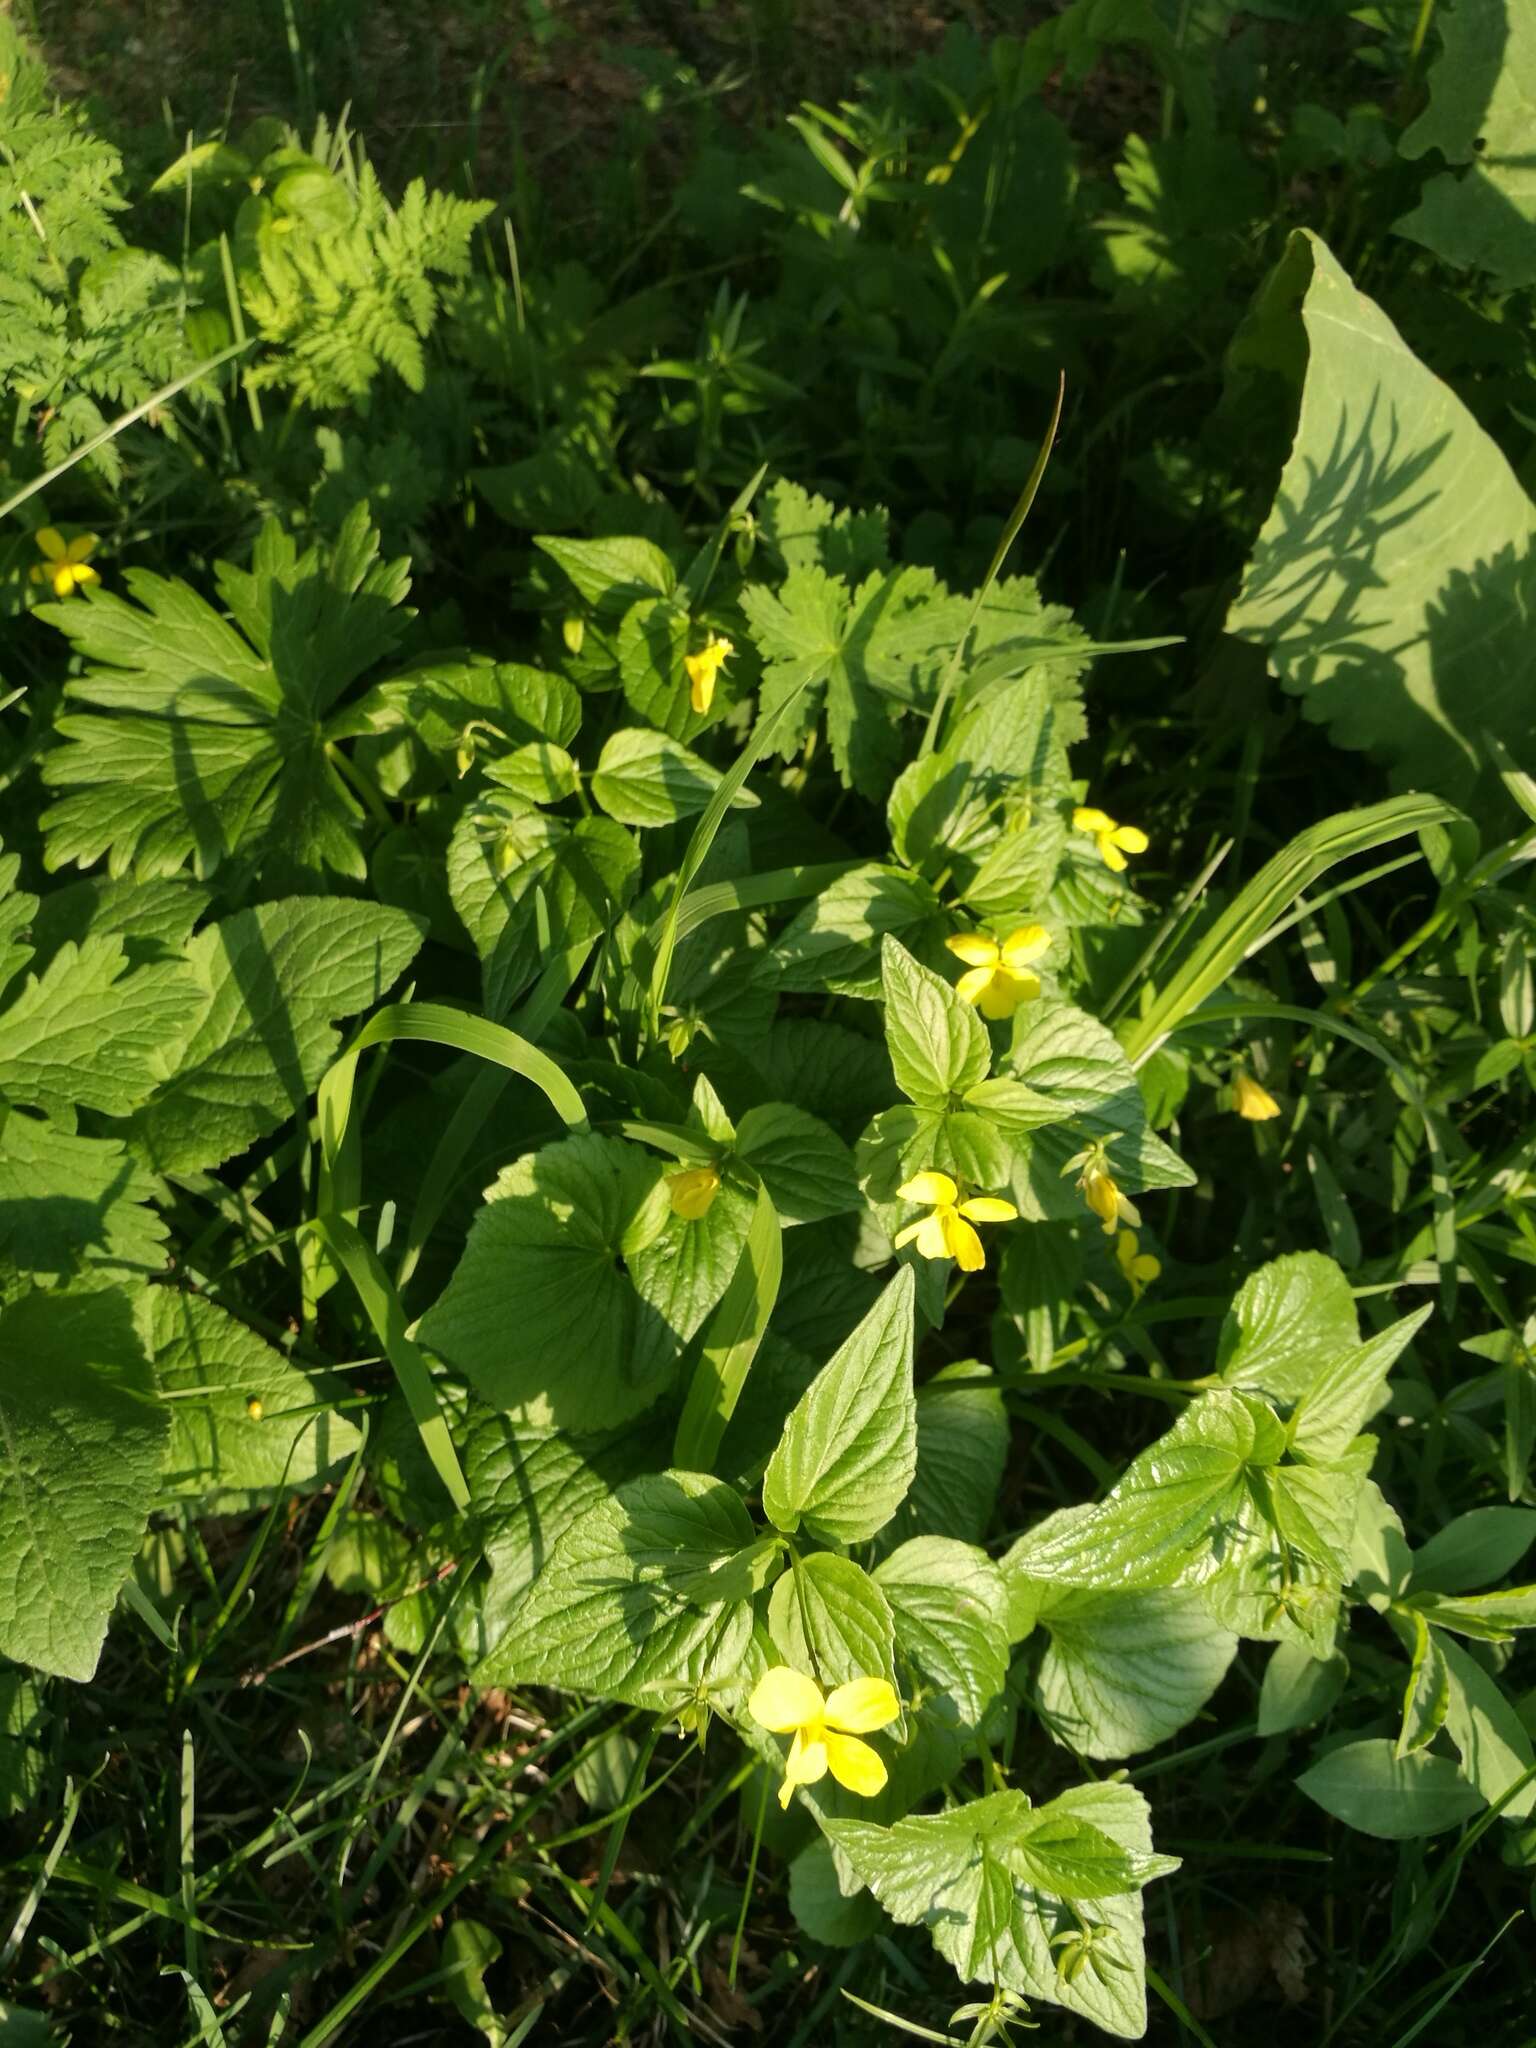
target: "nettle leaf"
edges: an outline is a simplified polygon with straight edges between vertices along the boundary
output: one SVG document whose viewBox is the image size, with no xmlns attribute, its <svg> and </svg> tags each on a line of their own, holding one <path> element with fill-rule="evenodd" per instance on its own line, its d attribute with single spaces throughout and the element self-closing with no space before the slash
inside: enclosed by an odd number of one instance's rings
<svg viewBox="0 0 1536 2048">
<path fill-rule="evenodd" d="M 508 797 L 492 797 L 464 812 L 454 829 L 448 852 L 447 875 L 450 897 L 481 959 L 486 1011 L 493 1018 L 502 1018 L 538 976 L 547 952 L 596 938 L 612 927 L 639 879 L 640 855 L 634 839 L 618 824 L 606 818 L 583 818 L 573 826 Z M 540 903 L 548 917 L 548 947 L 540 931 Z"/>
<path fill-rule="evenodd" d="M 917 1535 L 944 1536 L 979 1544 L 990 1521 L 1007 1457 L 1010 1433 L 1005 1402 L 989 1368 L 975 1361 L 959 1361 L 944 1368 L 918 1388 L 916 1398 L 917 1459 L 915 1475 L 907 1495 L 876 1539 L 882 1549 Z"/>
<path fill-rule="evenodd" d="M 391 648 L 409 615 L 398 611 L 409 588 L 407 561 L 379 561 L 377 536 L 361 503 L 348 514 L 333 549 L 299 551 L 275 523 L 262 529 L 249 573 L 221 561 L 213 574 L 230 622 L 187 584 L 130 568 L 124 578 L 133 601 L 99 589 L 87 603 L 40 606 L 39 611 L 71 639 L 88 666 L 66 686 L 69 699 L 95 708 L 56 721 L 63 744 L 44 756 L 43 775 L 60 796 L 43 817 L 49 868 L 108 857 L 111 874 L 171 875 L 189 864 L 203 878 L 234 858 L 261 865 L 268 885 L 282 877 L 366 879 L 358 832 L 364 813 L 326 752 L 348 721 L 327 719 L 344 690 Z"/>
<path fill-rule="evenodd" d="M 661 1163 L 642 1149 L 619 1139 L 585 1135 L 553 1143 L 503 1169 L 474 1220 L 462 1257 L 445 1291 L 421 1321 L 420 1338 L 466 1375 L 486 1401 L 532 1426 L 586 1432 L 606 1429 L 650 1406 L 671 1383 L 685 1348 L 729 1283 L 748 1227 L 751 1204 L 745 1196 L 724 1187 L 704 1217 L 689 1222 L 672 1215 Z"/>
<path fill-rule="evenodd" d="M 1443 1832 L 1472 1817 L 1484 1803 L 1481 1793 L 1463 1776 L 1452 1759 L 1424 1750 L 1398 1757 L 1388 1738 L 1369 1738 L 1333 1748 L 1295 1781 L 1299 1789 L 1335 1818 L 1362 1833 L 1383 1839 L 1402 1840 Z"/>
<path fill-rule="evenodd" d="M 762 1180 L 783 1225 L 817 1221 L 859 1208 L 860 1195 L 852 1156 L 841 1138 L 820 1119 L 786 1102 L 754 1105 L 744 1113 L 737 1128 L 733 1149 L 736 1157 Z"/>
<path fill-rule="evenodd" d="M 930 884 L 902 869 L 872 864 L 845 875 L 821 893 L 786 927 L 763 966 L 783 993 L 835 993 L 875 999 L 882 994 L 881 945 L 884 934 L 900 937 L 910 950 L 920 953 L 940 948 L 949 923 Z"/>
<path fill-rule="evenodd" d="M 1219 1686 L 1236 1654 L 1237 1634 L 1215 1622 L 1194 1592 L 1178 1588 L 1137 1591 L 1110 1591 L 1025 1583 L 1035 1623 L 1048 1637 L 1033 1690 L 1036 1707 L 1053 1738 L 1078 1755 L 1102 1759 L 1124 1758 L 1159 1745 L 1192 1721 Z"/>
<path fill-rule="evenodd" d="M 405 912 L 352 899 L 301 897 L 266 903 L 206 927 L 189 942 L 184 955 L 195 995 L 183 1015 L 180 1041 L 157 1062 L 162 1079 L 129 1125 L 134 1147 L 159 1172 L 185 1172 L 219 1165 L 302 1111 L 340 1044 L 333 1022 L 376 1004 L 415 956 L 422 939 L 422 923 Z"/>
<path fill-rule="evenodd" d="M 763 1559 L 753 1548 L 755 1529 L 738 1495 L 725 1483 L 691 1472 L 668 1472 L 636 1478 L 571 1520 L 517 1606 L 511 1627 L 475 1674 L 477 1684 L 546 1684 L 661 1710 L 736 1679 L 752 1639 L 752 1598 L 763 1577 Z"/>
<path fill-rule="evenodd" d="M 590 785 L 593 798 L 618 823 L 640 828 L 663 827 L 703 810 L 722 779 L 719 773 L 697 755 L 663 732 L 627 729 L 612 734 L 605 743 Z M 733 799 L 734 808 L 756 808 L 761 800 L 745 787 Z"/>
<path fill-rule="evenodd" d="M 353 1423 L 327 1404 L 341 1393 L 340 1383 L 301 1370 L 234 1317 L 205 1298 L 165 1286 L 148 1289 L 139 1303 L 138 1327 L 168 1411 L 170 1427 L 162 1486 L 172 1497 L 200 1499 L 206 1508 L 234 1509 L 278 1488 L 298 1489 L 321 1482 L 355 1454 L 362 1439 Z M 259 1416 L 249 1412 L 252 1400 L 260 1404 Z"/>
<path fill-rule="evenodd" d="M 21 865 L 19 856 L 0 853 L 0 996 L 11 981 L 34 956 L 34 942 L 31 928 L 38 905 L 38 897 L 16 887 Z"/>
<path fill-rule="evenodd" d="M 1150 1128 L 1141 1091 L 1121 1046 L 1102 1025 L 1071 1004 L 1041 999 L 1016 1012 L 1012 1043 L 999 1077 L 971 1089 L 966 1105 L 989 1118 L 1014 1146 L 1012 1197 L 1028 1221 L 1078 1221 L 1086 1211 L 1071 1175 L 1062 1173 L 1067 1161 L 1091 1139 L 1105 1142 L 1113 1178 L 1129 1192 L 1193 1184 L 1194 1174 Z"/>
<path fill-rule="evenodd" d="M 1438 173 L 1425 183 L 1417 207 L 1394 224 L 1395 231 L 1425 246 L 1454 268 L 1486 270 L 1505 289 L 1536 284 L 1536 171 L 1530 153 L 1532 107 L 1536 104 L 1536 26 L 1527 10 L 1483 0 L 1458 0 L 1436 11 L 1442 47 L 1429 72 L 1429 104 L 1398 140 L 1401 155 L 1416 160 L 1436 150 L 1449 165 L 1471 168 Z"/>
<path fill-rule="evenodd" d="M 123 1142 L 76 1136 L 14 1108 L 0 1119 L 0 1268 L 28 1274 L 38 1281 L 72 1281 L 77 1285 L 159 1272 L 165 1264 L 166 1225 L 150 1205 L 160 1191 L 158 1182 L 130 1156 Z"/>
<path fill-rule="evenodd" d="M 179 958 L 193 930 L 213 900 L 214 890 L 181 877 L 164 877 L 146 881 L 93 874 L 51 889 L 32 919 L 32 938 L 39 966 L 51 960 L 64 943 L 120 935 L 131 968 Z"/>
<path fill-rule="evenodd" d="M 1529 739 L 1533 651 L 1528 627 L 1536 572 L 1536 512 L 1498 446 L 1446 384 L 1415 357 L 1377 305 L 1356 289 L 1321 239 L 1297 232 L 1265 293 L 1260 316 L 1292 335 L 1297 305 L 1308 361 L 1296 435 L 1275 501 L 1226 624 L 1228 631 L 1265 647 L 1281 682 L 1341 746 L 1367 750 L 1391 765 L 1394 787 L 1434 790 L 1477 816 L 1509 804 L 1482 742 L 1487 731 L 1519 752 Z"/>
<path fill-rule="evenodd" d="M 1122 2038 L 1138 2039 L 1145 2030 L 1145 1960 L 1140 1887 L 1179 1866 L 1152 1852 L 1146 1801 L 1128 1785 L 1102 1784 L 1075 1788 L 1036 1811 L 1019 1790 L 1001 1791 L 938 1815 L 908 1818 L 887 1829 L 854 1819 L 823 1822 L 832 1843 L 897 1921 L 926 1926 L 935 1946 L 966 1982 L 979 1980 L 1082 2015 Z M 1057 1937 L 1080 1937 L 1091 1930 L 1075 1968 Z"/>
<path fill-rule="evenodd" d="M 148 1098 L 195 1016 L 199 991 L 192 975 L 175 962 L 129 970 L 122 937 L 103 935 L 61 945 L 40 976 L 27 975 L 0 1018 L 0 1097 L 41 1108 L 58 1120 L 71 1121 L 75 1109 L 92 1109 L 113 1117 L 125 1117 Z"/>
<path fill-rule="evenodd" d="M 943 1536 L 918 1536 L 900 1545 L 876 1568 L 873 1577 L 893 1610 L 897 1648 L 925 1686 L 936 1689 L 948 1713 L 967 1729 L 977 1729 L 1005 1685 L 1010 1657 L 1006 1593 L 999 1568 L 976 1546 Z"/>
<path fill-rule="evenodd" d="M 844 1544 L 867 1540 L 888 1521 L 907 1492 L 916 1467 L 916 1407 L 912 1379 L 914 1282 L 905 1267 L 886 1287 L 869 1312 L 818 1375 L 791 1413 L 764 1477 L 762 1506 L 775 1526 L 791 1534 L 802 1525 L 818 1540 Z"/>
<path fill-rule="evenodd" d="M 139 1547 L 150 1509 L 157 1500 L 168 1419 L 135 1326 L 130 1296 L 118 1288 L 81 1292 L 29 1292 L 0 1311 L 0 1655 L 79 1682 L 93 1677 L 114 1603 Z"/>
<path fill-rule="evenodd" d="M 852 1560 L 824 1552 L 810 1554 L 777 1579 L 770 1597 L 767 1625 L 781 1660 L 800 1670 L 819 1674 L 819 1681 L 827 1690 L 861 1676 L 883 1677 L 895 1686 L 895 1616 L 882 1588 Z"/>
<path fill-rule="evenodd" d="M 985 1024 L 972 1006 L 962 1001 L 948 982 L 918 963 L 896 938 L 885 936 L 881 952 L 886 1038 L 898 1087 L 918 1106 L 945 1109 L 953 1099 L 985 1080 L 991 1066 L 991 1048 Z"/>
</svg>

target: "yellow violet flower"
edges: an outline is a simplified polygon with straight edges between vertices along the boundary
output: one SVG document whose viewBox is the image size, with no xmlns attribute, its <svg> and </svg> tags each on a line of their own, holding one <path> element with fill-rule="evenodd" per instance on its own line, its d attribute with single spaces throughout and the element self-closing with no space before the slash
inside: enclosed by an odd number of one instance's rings
<svg viewBox="0 0 1536 2048">
<path fill-rule="evenodd" d="M 1128 865 L 1126 855 L 1145 853 L 1150 843 L 1146 834 L 1137 827 L 1120 824 L 1100 809 L 1080 806 L 1074 809 L 1072 822 L 1074 830 L 1092 835 L 1095 839 L 1100 856 L 1106 866 L 1114 872 L 1123 872 Z"/>
<path fill-rule="evenodd" d="M 1017 1217 L 1017 1208 L 1009 1201 L 988 1197 L 976 1197 L 961 1201 L 955 1181 L 941 1171 L 920 1172 L 897 1190 L 900 1199 L 931 1206 L 931 1214 L 902 1230 L 893 1241 L 897 1250 L 914 1241 L 920 1254 L 928 1258 L 953 1258 L 964 1272 L 980 1271 L 986 1262 L 982 1243 L 972 1224 L 1010 1221 Z"/>
<path fill-rule="evenodd" d="M 969 967 L 955 986 L 959 997 L 977 1006 L 985 1018 L 998 1022 L 1010 1018 L 1021 1004 L 1039 996 L 1042 982 L 1030 968 L 1051 945 L 1050 934 L 1038 923 L 1017 928 L 1000 945 L 979 933 L 959 934 L 946 938 L 945 945 Z"/>
<path fill-rule="evenodd" d="M 685 1220 L 691 1221 L 701 1219 L 712 1206 L 721 1186 L 721 1176 L 714 1166 L 701 1166 L 682 1170 L 667 1177 L 673 1214 Z"/>
<path fill-rule="evenodd" d="M 46 560 L 32 566 L 30 579 L 36 583 L 51 583 L 55 596 L 60 599 L 69 598 L 75 591 L 100 581 L 98 570 L 89 565 L 89 559 L 99 544 L 99 537 L 93 533 L 82 534 L 67 542 L 57 528 L 45 527 L 35 532 L 34 539 Z"/>
<path fill-rule="evenodd" d="M 1139 1253 L 1138 1239 L 1134 1231 L 1124 1230 L 1117 1235 L 1114 1249 L 1116 1261 L 1130 1288 L 1133 1302 L 1139 1299 L 1145 1287 L 1159 1277 L 1162 1270 L 1159 1259 L 1148 1253 Z"/>
<path fill-rule="evenodd" d="M 748 1702 L 748 1711 L 759 1725 L 773 1733 L 793 1733 L 779 1797 L 781 1807 L 787 1808 L 797 1786 L 817 1783 L 829 1772 L 840 1785 L 861 1796 L 874 1796 L 886 1785 L 888 1773 L 877 1751 L 857 1737 L 884 1727 L 898 1717 L 901 1706 L 891 1685 L 883 1678 L 861 1677 L 841 1686 L 825 1697 L 813 1678 L 781 1664 L 763 1674 Z"/>
<path fill-rule="evenodd" d="M 1106 1235 L 1113 1235 L 1120 1224 L 1139 1227 L 1141 1219 L 1138 1211 L 1119 1188 L 1110 1171 L 1106 1146 L 1101 1139 L 1092 1142 L 1068 1161 L 1062 1170 L 1063 1175 L 1081 1168 L 1076 1185 L 1090 1209 L 1099 1219 Z"/>
<path fill-rule="evenodd" d="M 1280 1104 L 1260 1083 L 1243 1069 L 1237 1069 L 1231 1077 L 1233 1098 L 1232 1107 L 1239 1116 L 1249 1121 L 1265 1121 L 1281 1115 Z"/>
<path fill-rule="evenodd" d="M 684 657 L 684 666 L 691 685 L 691 707 L 699 715 L 709 712 L 719 671 L 734 651 L 733 643 L 727 638 L 712 636 L 701 651 Z"/>
</svg>

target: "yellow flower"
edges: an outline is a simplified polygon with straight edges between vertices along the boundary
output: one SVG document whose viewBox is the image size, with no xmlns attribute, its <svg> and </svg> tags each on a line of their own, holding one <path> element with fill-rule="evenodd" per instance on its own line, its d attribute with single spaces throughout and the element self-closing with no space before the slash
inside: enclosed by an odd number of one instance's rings
<svg viewBox="0 0 1536 2048">
<path fill-rule="evenodd" d="M 901 1707 L 892 1686 L 883 1678 L 861 1677 L 841 1686 L 825 1697 L 813 1678 L 780 1664 L 763 1674 L 748 1703 L 748 1711 L 761 1726 L 773 1733 L 793 1733 L 778 1800 L 786 1809 L 797 1786 L 817 1783 L 830 1771 L 836 1782 L 860 1796 L 875 1796 L 887 1782 L 887 1770 L 877 1751 L 857 1737 L 884 1727 L 897 1718 Z"/>
<path fill-rule="evenodd" d="M 984 1016 L 996 1022 L 1008 1019 L 1022 1003 L 1038 998 L 1041 987 L 1040 977 L 1031 970 L 1031 964 L 1042 956 L 1051 943 L 1050 934 L 1038 923 L 1017 928 L 1000 945 L 980 933 L 958 934 L 945 940 L 947 948 L 968 965 L 968 971 L 960 977 L 955 989 L 962 999 L 976 1005 Z"/>
<path fill-rule="evenodd" d="M 701 651 L 684 657 L 684 666 L 691 685 L 691 705 L 696 714 L 707 713 L 711 705 L 718 673 L 725 662 L 734 652 L 733 644 L 728 638 L 712 636 Z"/>
<path fill-rule="evenodd" d="M 1115 872 L 1123 872 L 1127 866 L 1126 854 L 1144 854 L 1150 843 L 1146 834 L 1137 827 L 1119 824 L 1103 811 L 1096 808 L 1079 806 L 1073 810 L 1073 830 L 1090 834 L 1095 838 L 1100 856 L 1107 867 Z"/>
<path fill-rule="evenodd" d="M 712 1165 L 682 1170 L 666 1177 L 671 1196 L 671 1205 L 674 1215 L 689 1221 L 701 1219 L 712 1206 L 721 1186 L 721 1175 Z"/>
<path fill-rule="evenodd" d="M 35 532 L 34 539 L 46 560 L 31 567 L 31 581 L 38 583 L 51 582 L 55 597 L 66 599 L 77 590 L 100 581 L 98 571 L 89 565 L 89 559 L 99 544 L 98 536 L 92 533 L 82 534 L 67 543 L 57 528 L 45 527 Z"/>
<path fill-rule="evenodd" d="M 1068 1161 L 1062 1170 L 1063 1175 L 1081 1168 L 1076 1185 L 1090 1209 L 1099 1219 L 1106 1235 L 1112 1235 L 1121 1223 L 1139 1228 L 1141 1220 L 1138 1211 L 1121 1191 L 1110 1172 L 1106 1146 L 1102 1140 L 1095 1140 Z"/>
<path fill-rule="evenodd" d="M 1012 1203 L 996 1198 L 976 1197 L 960 1202 L 955 1181 L 940 1171 L 921 1172 L 897 1190 L 900 1199 L 932 1206 L 930 1214 L 902 1230 L 893 1241 L 898 1250 L 914 1240 L 921 1255 L 928 1258 L 953 1258 L 964 1272 L 981 1271 L 986 1260 L 981 1240 L 971 1224 L 1012 1221 L 1019 1213 Z"/>
<path fill-rule="evenodd" d="M 1118 1234 L 1114 1247 L 1116 1261 L 1130 1288 L 1133 1301 L 1138 1300 L 1146 1285 L 1157 1279 L 1163 1269 L 1154 1255 L 1139 1253 L 1137 1237 L 1133 1231 L 1125 1230 Z"/>
<path fill-rule="evenodd" d="M 1249 1121 L 1262 1121 L 1274 1118 L 1281 1114 L 1280 1104 L 1261 1084 L 1243 1069 L 1236 1069 L 1231 1077 L 1233 1100 L 1232 1107 L 1239 1116 Z"/>
</svg>

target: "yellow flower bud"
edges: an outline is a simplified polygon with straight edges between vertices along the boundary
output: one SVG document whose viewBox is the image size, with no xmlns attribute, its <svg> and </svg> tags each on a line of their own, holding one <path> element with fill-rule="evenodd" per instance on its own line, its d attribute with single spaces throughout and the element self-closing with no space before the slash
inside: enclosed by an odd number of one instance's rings
<svg viewBox="0 0 1536 2048">
<path fill-rule="evenodd" d="M 1243 1069 L 1237 1069 L 1232 1076 L 1233 1109 L 1243 1119 L 1253 1121 L 1263 1121 L 1273 1119 L 1281 1114 L 1280 1104 L 1260 1083 Z"/>
<path fill-rule="evenodd" d="M 688 1221 L 698 1220 L 705 1216 L 715 1200 L 721 1185 L 721 1176 L 713 1165 L 686 1169 L 666 1177 L 671 1196 L 671 1205 L 674 1215 Z"/>
<path fill-rule="evenodd" d="M 562 637 L 566 648 L 573 655 L 580 655 L 584 641 L 585 623 L 582 617 L 576 614 L 569 614 L 562 621 Z"/>
<path fill-rule="evenodd" d="M 246 1412 L 248 1419 L 254 1422 L 258 1422 L 262 1419 L 264 1412 L 264 1405 L 261 1399 L 255 1396 L 249 1396 L 246 1402 Z"/>
</svg>

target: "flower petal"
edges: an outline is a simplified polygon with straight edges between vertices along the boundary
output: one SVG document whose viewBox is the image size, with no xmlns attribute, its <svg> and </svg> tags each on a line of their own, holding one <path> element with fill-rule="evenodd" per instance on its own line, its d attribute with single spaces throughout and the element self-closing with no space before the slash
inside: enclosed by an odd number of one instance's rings
<svg viewBox="0 0 1536 2048">
<path fill-rule="evenodd" d="M 1018 1210 L 1011 1202 L 995 1197 L 973 1197 L 958 1205 L 958 1212 L 961 1217 L 980 1223 L 998 1223 L 1014 1220 L 1018 1215 Z"/>
<path fill-rule="evenodd" d="M 950 1249 L 946 1229 L 946 1219 L 954 1215 L 954 1210 L 948 1204 L 936 1209 L 920 1223 L 915 1241 L 919 1254 L 927 1258 L 938 1259 L 950 1257 Z"/>
<path fill-rule="evenodd" d="M 893 1248 L 899 1250 L 919 1237 L 925 1226 L 932 1219 L 922 1218 L 900 1231 L 893 1241 Z"/>
<path fill-rule="evenodd" d="M 974 967 L 992 967 L 998 962 L 1000 950 L 996 943 L 982 933 L 954 934 L 945 940 L 946 947 L 961 960 Z"/>
<path fill-rule="evenodd" d="M 957 995 L 964 1001 L 981 1005 L 984 1009 L 996 979 L 996 970 L 993 965 L 971 967 L 959 979 L 955 986 Z"/>
<path fill-rule="evenodd" d="M 898 1188 L 897 1194 L 900 1199 L 929 1205 L 952 1204 L 956 1199 L 958 1191 L 954 1182 L 947 1174 L 934 1170 L 919 1173 Z"/>
<path fill-rule="evenodd" d="M 893 1687 L 883 1678 L 865 1676 L 837 1687 L 827 1698 L 823 1717 L 829 1727 L 850 1734 L 863 1734 L 886 1726 L 900 1715 L 900 1703 Z"/>
<path fill-rule="evenodd" d="M 1020 979 L 1002 967 L 991 971 L 988 985 L 982 994 L 977 1005 L 982 1015 L 991 1021 L 1004 1021 L 1011 1017 L 1022 1002 L 1028 999 L 1030 992 L 1020 985 Z M 1033 982 L 1038 993 L 1038 980 L 1032 976 L 1028 978 Z"/>
<path fill-rule="evenodd" d="M 1150 842 L 1146 833 L 1139 828 L 1129 825 L 1120 825 L 1115 828 L 1112 836 L 1115 845 L 1126 853 L 1139 854 L 1148 850 Z"/>
<path fill-rule="evenodd" d="M 673 1214 L 689 1221 L 701 1219 L 712 1206 L 721 1184 L 719 1172 L 713 1167 L 694 1167 L 666 1176 Z"/>
<path fill-rule="evenodd" d="M 94 533 L 86 533 L 77 536 L 67 544 L 64 557 L 70 564 L 79 564 L 88 560 L 99 544 L 99 536 Z"/>
<path fill-rule="evenodd" d="M 1028 966 L 1041 957 L 1051 945 L 1051 935 L 1042 925 L 1035 923 L 1018 928 L 1007 937 L 1002 948 L 1002 961 L 1008 968 L 1015 969 Z"/>
<path fill-rule="evenodd" d="M 71 564 L 74 585 L 79 588 L 100 582 L 99 572 L 92 566 L 87 563 Z"/>
<path fill-rule="evenodd" d="M 1131 1262 L 1130 1276 L 1143 1286 L 1157 1279 L 1162 1271 L 1160 1261 L 1150 1254 L 1141 1254 Z"/>
<path fill-rule="evenodd" d="M 804 1730 L 797 1730 L 786 1758 L 785 1769 L 785 1781 L 792 1785 L 816 1783 L 825 1776 L 828 1768 L 828 1743 L 826 1735 L 822 1733 L 808 1739 Z"/>
<path fill-rule="evenodd" d="M 1125 854 L 1116 846 L 1114 836 L 1106 831 L 1097 836 L 1097 847 L 1104 864 L 1113 872 L 1119 873 L 1125 871 L 1128 865 Z"/>
<path fill-rule="evenodd" d="M 963 1272 L 981 1271 L 985 1264 L 985 1253 L 981 1240 L 969 1222 L 965 1221 L 957 1209 L 942 1211 L 946 1248 Z"/>
<path fill-rule="evenodd" d="M 757 1723 L 774 1733 L 785 1733 L 816 1721 L 823 1712 L 823 1697 L 819 1687 L 812 1678 L 784 1664 L 769 1669 L 758 1682 L 748 1702 L 748 1712 Z"/>
<path fill-rule="evenodd" d="M 1115 821 L 1100 809 L 1089 807 L 1076 807 L 1073 812 L 1072 823 L 1074 831 L 1098 834 L 1115 830 Z"/>
<path fill-rule="evenodd" d="M 855 1736 L 828 1731 L 825 1741 L 826 1758 L 836 1781 L 848 1790 L 860 1796 L 873 1797 L 886 1786 L 888 1775 L 885 1764 L 873 1748 Z"/>
<path fill-rule="evenodd" d="M 48 560 L 58 562 L 67 561 L 68 555 L 67 544 L 58 529 L 51 527 L 44 527 L 34 534 L 35 543 Z"/>
</svg>

